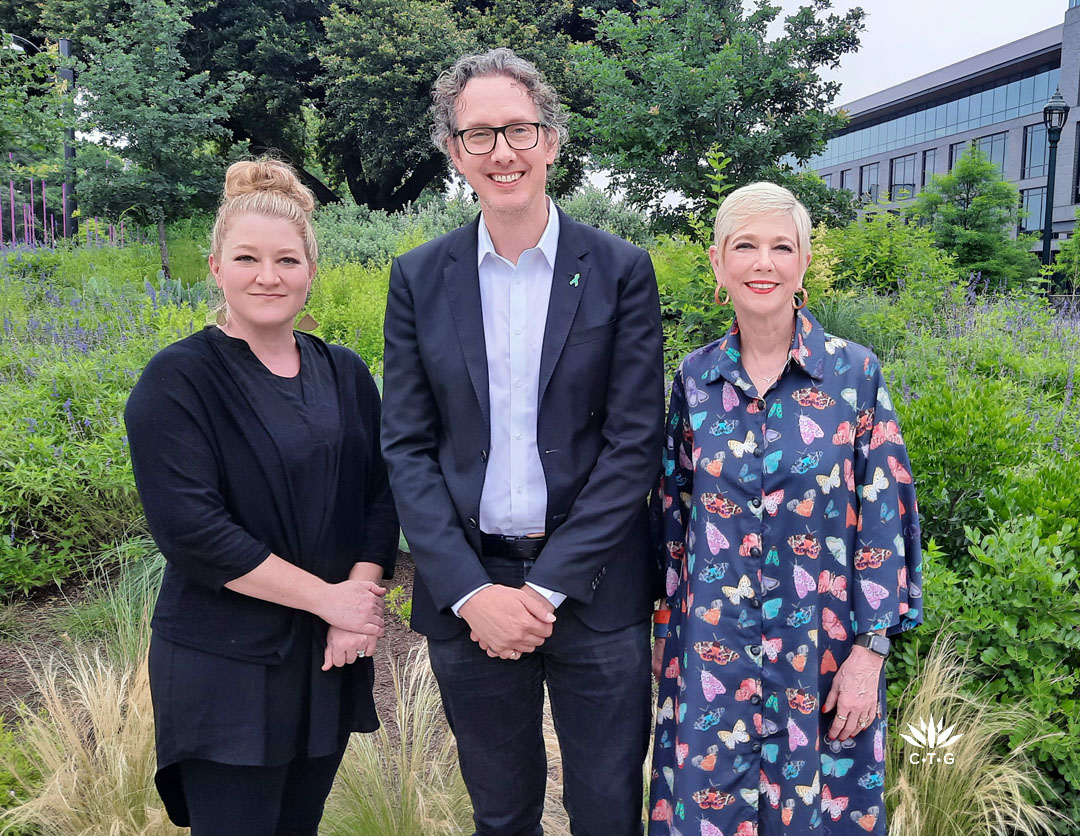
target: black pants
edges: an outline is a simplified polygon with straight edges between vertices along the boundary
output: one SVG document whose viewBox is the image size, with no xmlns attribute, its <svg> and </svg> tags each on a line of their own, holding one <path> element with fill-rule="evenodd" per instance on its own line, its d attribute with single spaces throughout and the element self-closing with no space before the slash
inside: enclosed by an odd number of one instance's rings
<svg viewBox="0 0 1080 836">
<path fill-rule="evenodd" d="M 343 747 L 337 753 L 319 758 L 299 758 L 280 766 L 238 766 L 197 759 L 181 761 L 178 766 L 190 817 L 191 836 L 316 836 L 326 800 L 344 753 Z"/>
<path fill-rule="evenodd" d="M 563 765 L 563 800 L 574 836 L 635 836 L 642 833 L 642 765 L 647 751 L 651 722 L 649 621 L 606 633 L 593 631 L 566 608 L 559 608 L 552 635 L 536 651 L 516 660 L 490 659 L 465 630 L 449 641 L 428 640 L 431 664 L 438 682 L 448 720 L 456 738 L 462 773 L 473 804 L 476 833 L 480 836 L 539 836 L 546 785 L 546 756 L 542 734 L 543 684 L 547 684 Z M 486 556 L 483 563 L 494 583 L 520 586 L 528 566 L 508 560 L 497 564 Z"/>
</svg>

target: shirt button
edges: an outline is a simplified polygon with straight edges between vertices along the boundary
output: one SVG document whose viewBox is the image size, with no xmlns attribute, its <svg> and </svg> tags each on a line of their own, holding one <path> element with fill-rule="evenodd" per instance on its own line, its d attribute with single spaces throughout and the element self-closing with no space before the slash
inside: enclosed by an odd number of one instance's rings
<svg viewBox="0 0 1080 836">
<path fill-rule="evenodd" d="M 750 698 L 750 702 L 755 705 L 761 704 L 761 699 L 760 695 L 755 694 Z"/>
<path fill-rule="evenodd" d="M 761 648 L 758 646 L 751 646 L 747 649 L 750 655 L 755 657 L 759 656 L 761 652 Z"/>
<path fill-rule="evenodd" d="M 759 508 L 761 504 L 761 500 L 759 497 L 755 497 L 750 500 L 750 506 L 754 509 Z"/>
<path fill-rule="evenodd" d="M 761 601 L 757 597 L 751 598 L 748 602 L 751 607 L 755 609 L 760 608 L 762 605 Z"/>
<path fill-rule="evenodd" d="M 517 432 L 516 434 L 515 432 L 515 438 L 518 440 L 522 439 L 523 436 L 521 432 Z"/>
<path fill-rule="evenodd" d="M 522 380 L 516 380 L 514 384 L 516 388 L 521 388 L 522 384 Z"/>
<path fill-rule="evenodd" d="M 517 335 L 521 335 L 523 331 L 520 327 L 514 329 L 514 334 Z"/>
<path fill-rule="evenodd" d="M 763 447 L 759 445 L 755 449 L 753 455 L 757 458 L 762 458 L 764 455 L 764 451 Z"/>
<path fill-rule="evenodd" d="M 760 741 L 754 741 L 751 746 L 752 751 L 756 753 L 760 751 L 762 747 Z"/>
<path fill-rule="evenodd" d="M 749 551 L 749 555 L 756 558 L 761 556 L 761 548 L 754 546 Z"/>
</svg>

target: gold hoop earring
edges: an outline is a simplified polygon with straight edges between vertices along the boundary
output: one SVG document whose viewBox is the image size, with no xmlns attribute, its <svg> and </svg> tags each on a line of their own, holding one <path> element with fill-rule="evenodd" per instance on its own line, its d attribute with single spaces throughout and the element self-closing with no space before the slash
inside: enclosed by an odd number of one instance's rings
<svg viewBox="0 0 1080 836">
<path fill-rule="evenodd" d="M 801 287 L 794 293 L 792 300 L 793 308 L 796 310 L 801 310 L 806 306 L 809 297 L 808 292 L 805 287 Z M 799 302 L 799 294 L 802 293 L 801 304 Z"/>
<path fill-rule="evenodd" d="M 725 289 L 725 295 L 723 300 L 720 299 L 719 294 L 721 288 L 718 284 L 714 291 L 714 297 L 715 301 L 718 306 L 727 306 L 730 302 L 730 293 Z"/>
</svg>

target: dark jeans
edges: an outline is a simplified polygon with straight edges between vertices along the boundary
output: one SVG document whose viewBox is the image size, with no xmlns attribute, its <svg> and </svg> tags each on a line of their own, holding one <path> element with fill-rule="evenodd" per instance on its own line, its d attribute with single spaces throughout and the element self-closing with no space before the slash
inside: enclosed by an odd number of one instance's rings
<svg viewBox="0 0 1080 836">
<path fill-rule="evenodd" d="M 198 759 L 183 760 L 178 766 L 189 813 L 192 836 L 316 836 L 326 800 L 344 752 L 344 747 L 336 753 L 322 758 L 299 758 L 280 766 L 239 766 Z"/>
<path fill-rule="evenodd" d="M 492 659 L 469 636 L 468 629 L 447 641 L 429 640 L 430 661 L 440 687 L 444 709 L 456 738 L 463 777 L 472 800 L 477 836 L 540 836 L 547 770 L 542 732 L 543 685 L 546 680 L 562 757 L 564 802 L 574 836 L 637 836 L 642 833 L 642 769 L 651 729 L 650 650 L 648 620 L 611 632 L 597 632 L 584 625 L 565 605 L 558 610 L 552 635 L 536 651 L 517 660 Z M 483 559 L 492 582 L 520 586 L 528 567 L 519 561 Z"/>
</svg>

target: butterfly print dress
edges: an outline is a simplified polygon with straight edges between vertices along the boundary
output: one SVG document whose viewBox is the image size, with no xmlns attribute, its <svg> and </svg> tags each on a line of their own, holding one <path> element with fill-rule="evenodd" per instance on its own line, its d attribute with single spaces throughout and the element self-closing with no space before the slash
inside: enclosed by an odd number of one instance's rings
<svg viewBox="0 0 1080 836">
<path fill-rule="evenodd" d="M 664 472 L 655 507 L 662 520 L 670 622 L 660 682 L 650 806 L 649 836 L 772 836 L 809 833 L 885 835 L 884 776 L 885 721 L 880 715 L 861 733 L 841 745 L 826 738 L 835 715 L 821 713 L 835 673 L 848 656 L 855 635 L 884 627 L 889 636 L 922 622 L 918 516 L 907 454 L 877 358 L 863 347 L 826 335 L 813 316 L 799 311 L 788 364 L 777 383 L 761 398 L 741 367 L 737 322 L 724 338 L 687 356 L 677 371 L 672 388 Z M 879 700 L 883 716 L 885 692 L 882 676 Z"/>
</svg>

